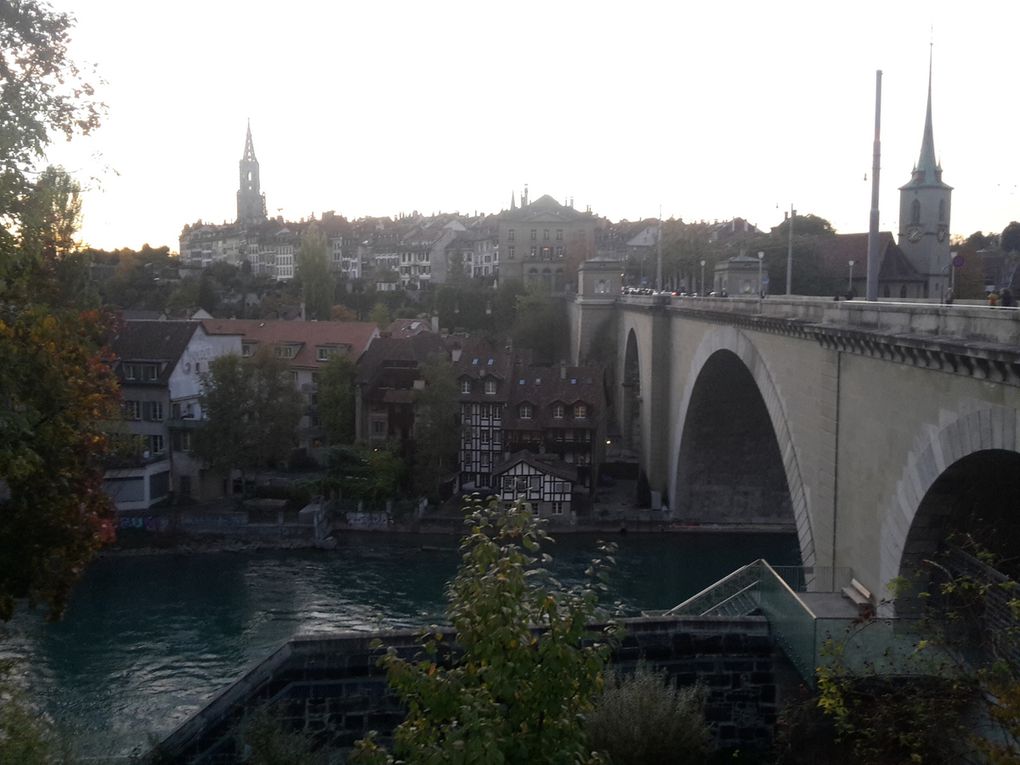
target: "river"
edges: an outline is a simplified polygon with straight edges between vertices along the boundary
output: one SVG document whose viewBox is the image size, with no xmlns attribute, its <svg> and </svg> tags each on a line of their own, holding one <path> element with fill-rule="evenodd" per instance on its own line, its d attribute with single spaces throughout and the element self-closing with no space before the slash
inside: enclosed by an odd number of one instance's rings
<svg viewBox="0 0 1020 765">
<path fill-rule="evenodd" d="M 445 582 L 454 574 L 459 558 L 454 537 L 349 533 L 335 551 L 283 551 L 110 557 L 97 560 L 86 572 L 60 624 L 46 624 L 41 613 L 23 612 L 0 630 L 0 654 L 19 659 L 19 672 L 38 701 L 69 736 L 80 758 L 115 756 L 146 748 L 203 706 L 211 697 L 294 635 L 421 626 L 442 620 Z M 610 601 L 620 601 L 627 613 L 670 607 L 752 559 L 763 557 L 777 565 L 797 565 L 799 554 L 795 535 L 673 533 L 618 536 L 617 568 L 611 579 Z M 553 571 L 564 583 L 578 582 L 595 551 L 596 537 L 587 535 L 562 535 L 549 551 L 554 556 Z"/>
</svg>

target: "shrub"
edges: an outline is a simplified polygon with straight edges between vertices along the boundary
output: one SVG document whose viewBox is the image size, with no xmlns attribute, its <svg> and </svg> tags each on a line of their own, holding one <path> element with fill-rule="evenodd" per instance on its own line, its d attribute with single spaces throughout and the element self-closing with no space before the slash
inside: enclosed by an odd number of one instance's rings
<svg viewBox="0 0 1020 765">
<path fill-rule="evenodd" d="M 567 589 L 556 582 L 542 566 L 549 558 L 539 552 L 541 543 L 550 541 L 540 522 L 522 500 L 507 508 L 496 501 L 485 504 L 476 499 L 467 509 L 468 532 L 462 544 L 463 562 L 450 587 L 448 615 L 456 633 L 457 651 L 451 651 L 439 630 L 426 637 L 418 661 L 408 662 L 391 650 L 383 660 L 391 685 L 408 707 L 408 716 L 394 733 L 396 761 L 423 763 L 577 764 L 596 761 L 587 743 L 583 722 L 601 688 L 612 631 L 593 632 L 587 625 L 600 615 L 598 593 L 603 590 L 604 567 L 613 563 L 611 556 L 593 562 L 588 574 L 594 578 L 590 585 Z M 395 760 L 369 737 L 358 744 L 356 763 L 387 763 Z"/>
<path fill-rule="evenodd" d="M 327 753 L 316 750 L 316 745 L 312 736 L 304 731 L 289 730 L 281 720 L 278 710 L 263 707 L 252 714 L 241 724 L 238 733 L 238 743 L 244 762 L 250 765 L 315 765 L 319 763 L 325 764 L 328 760 Z"/>
<path fill-rule="evenodd" d="M 632 675 L 623 675 L 614 671 L 608 672 L 603 692 L 586 722 L 590 747 L 607 755 L 612 765 L 637 765 L 645 763 L 703 763 L 710 753 L 711 735 L 704 716 L 705 692 L 701 686 L 673 687 L 663 673 L 655 673 L 642 663 Z"/>
</svg>

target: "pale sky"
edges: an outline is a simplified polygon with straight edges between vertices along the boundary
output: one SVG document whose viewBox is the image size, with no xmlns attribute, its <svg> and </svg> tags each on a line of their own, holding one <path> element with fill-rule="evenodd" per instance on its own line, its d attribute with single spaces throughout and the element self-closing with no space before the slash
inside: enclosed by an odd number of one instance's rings
<svg viewBox="0 0 1020 765">
<path fill-rule="evenodd" d="M 953 193 L 951 232 L 998 231 L 1020 216 L 1016 29 L 1020 28 L 1020 2 L 839 2 L 598 1 L 302 0 L 279 2 L 208 0 L 52 0 L 55 7 L 75 13 L 74 55 L 99 67 L 109 113 L 96 135 L 53 147 L 49 160 L 64 164 L 86 187 L 82 239 L 100 248 L 177 245 L 184 223 L 233 221 L 246 120 L 250 118 L 268 212 L 296 219 L 331 209 L 350 218 L 419 212 L 499 212 L 527 182 L 533 200 L 544 193 L 615 220 L 658 216 L 713 220 L 741 216 L 768 230 L 791 207 L 827 218 L 842 233 L 868 230 L 876 69 L 883 69 L 881 228 L 897 230 L 898 187 L 906 183 L 920 150 L 927 88 L 929 41 L 934 39 L 934 145 Z"/>
</svg>

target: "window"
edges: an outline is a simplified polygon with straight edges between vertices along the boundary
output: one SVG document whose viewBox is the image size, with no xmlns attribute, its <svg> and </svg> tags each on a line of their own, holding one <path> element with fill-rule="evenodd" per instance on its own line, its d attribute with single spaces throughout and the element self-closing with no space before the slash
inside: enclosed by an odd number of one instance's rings
<svg viewBox="0 0 1020 765">
<path fill-rule="evenodd" d="M 128 420 L 141 420 L 141 401 L 124 400 L 122 404 L 123 417 Z"/>
<path fill-rule="evenodd" d="M 200 374 L 201 372 L 201 362 L 196 361 L 195 366 L 195 372 L 196 376 Z"/>
<path fill-rule="evenodd" d="M 519 417 L 522 419 L 532 419 L 532 407 L 529 403 L 525 403 L 520 405 L 519 410 Z"/>
<path fill-rule="evenodd" d="M 514 479 L 512 476 L 504 475 L 501 479 L 502 488 L 504 492 L 512 492 L 514 489 Z"/>
<path fill-rule="evenodd" d="M 587 417 L 587 409 L 586 405 L 582 403 L 579 403 L 574 406 L 574 418 L 582 419 Z"/>
<path fill-rule="evenodd" d="M 376 437 L 381 437 L 385 435 L 385 430 L 386 424 L 384 420 L 372 420 L 372 435 Z"/>
<path fill-rule="evenodd" d="M 911 223 L 916 224 L 920 223 L 921 210 L 921 206 L 919 200 L 915 199 L 912 203 L 911 210 Z"/>
<path fill-rule="evenodd" d="M 537 229 L 531 229 L 530 232 L 530 237 L 531 241 L 536 241 L 537 239 Z"/>
<path fill-rule="evenodd" d="M 327 361 L 332 357 L 337 354 L 339 349 L 335 347 L 317 347 L 317 360 L 321 362 Z"/>
<path fill-rule="evenodd" d="M 515 241 L 515 229 L 511 228 L 512 229 L 508 229 L 508 235 L 507 239 L 511 242 Z"/>
<path fill-rule="evenodd" d="M 564 254 L 564 250 L 563 246 L 557 246 L 555 249 L 555 254 L 557 258 L 563 258 Z"/>
<path fill-rule="evenodd" d="M 939 204 L 939 208 L 938 219 L 940 223 L 945 222 L 945 212 L 946 212 L 944 199 L 940 199 Z"/>
<path fill-rule="evenodd" d="M 548 229 L 544 229 L 543 232 L 543 241 L 549 241 L 550 237 L 550 230 Z"/>
<path fill-rule="evenodd" d="M 154 421 L 163 421 L 164 415 L 163 403 L 158 401 L 148 402 L 148 419 Z"/>
<path fill-rule="evenodd" d="M 512 245 L 508 247 L 508 259 L 512 260 L 515 259 L 515 246 Z"/>
<path fill-rule="evenodd" d="M 563 404 L 555 404 L 553 407 L 553 419 L 563 419 L 565 410 Z"/>
<path fill-rule="evenodd" d="M 471 384 L 470 380 L 463 380 L 461 383 L 461 394 L 471 394 Z"/>
<path fill-rule="evenodd" d="M 485 383 L 484 391 L 486 395 L 495 395 L 496 391 L 496 380 L 486 380 Z"/>
<path fill-rule="evenodd" d="M 164 437 L 161 435 L 148 435 L 148 441 L 149 451 L 153 454 L 162 454 L 165 448 L 164 441 Z"/>
<path fill-rule="evenodd" d="M 291 344 L 292 345 L 280 345 L 275 347 L 274 352 L 275 356 L 279 358 L 292 359 L 296 356 L 299 346 Z"/>
<path fill-rule="evenodd" d="M 556 241 L 562 241 L 563 239 L 563 230 L 561 229 L 557 229 L 556 232 Z"/>
<path fill-rule="evenodd" d="M 242 342 L 242 357 L 251 357 L 254 353 L 256 344 L 251 342 Z"/>
<path fill-rule="evenodd" d="M 536 257 L 537 255 L 537 246 L 531 246 L 530 249 L 530 256 L 532 257 Z"/>
<path fill-rule="evenodd" d="M 155 381 L 157 377 L 157 369 L 156 365 L 147 364 L 142 366 L 143 379 L 146 381 Z"/>
<path fill-rule="evenodd" d="M 134 380 L 138 379 L 138 369 L 136 365 L 130 364 L 123 364 L 123 371 L 125 380 Z"/>
<path fill-rule="evenodd" d="M 562 515 L 564 508 L 564 503 L 560 501 L 552 501 L 551 504 L 551 513 L 554 515 Z"/>
<path fill-rule="evenodd" d="M 481 444 L 489 444 L 490 440 L 490 431 L 484 428 L 481 432 Z"/>
</svg>

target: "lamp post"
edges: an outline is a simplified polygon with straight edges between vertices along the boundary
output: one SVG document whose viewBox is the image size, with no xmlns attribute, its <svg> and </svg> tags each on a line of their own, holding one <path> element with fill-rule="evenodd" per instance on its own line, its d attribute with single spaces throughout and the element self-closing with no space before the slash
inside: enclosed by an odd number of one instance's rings
<svg viewBox="0 0 1020 765">
<path fill-rule="evenodd" d="M 786 296 L 792 295 L 792 274 L 793 252 L 793 231 L 794 219 L 796 215 L 796 211 L 791 203 L 790 215 L 789 217 L 788 238 L 787 268 L 786 277 Z"/>
<path fill-rule="evenodd" d="M 760 299 L 764 297 L 763 276 L 763 264 L 764 252 L 760 250 L 757 254 L 759 262 L 758 277 L 759 275 L 758 286 L 758 291 Z"/>
<path fill-rule="evenodd" d="M 706 263 L 706 260 L 702 259 L 700 262 L 701 270 L 701 282 L 699 294 L 703 297 L 705 293 L 704 285 L 705 283 L 704 271 Z"/>
<path fill-rule="evenodd" d="M 853 288 L 852 289 L 853 270 L 855 261 L 851 259 L 849 262 L 849 267 L 848 290 L 848 294 L 852 292 Z"/>
</svg>

